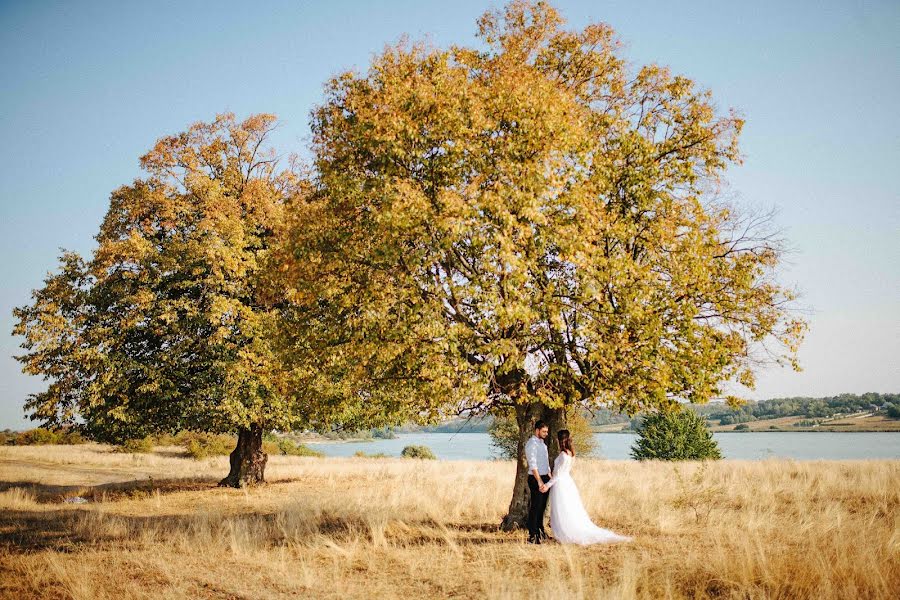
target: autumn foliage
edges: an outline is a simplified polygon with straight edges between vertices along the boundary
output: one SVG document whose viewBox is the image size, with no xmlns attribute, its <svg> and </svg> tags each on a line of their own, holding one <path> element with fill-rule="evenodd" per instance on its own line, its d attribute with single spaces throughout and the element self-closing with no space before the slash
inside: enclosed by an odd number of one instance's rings
<svg viewBox="0 0 900 600">
<path fill-rule="evenodd" d="M 613 29 L 602 22 L 571 31 L 547 3 L 515 1 L 478 19 L 478 46 L 439 48 L 403 41 L 376 55 L 365 73 L 345 72 L 327 82 L 324 100 L 312 111 L 312 165 L 281 170 L 265 143 L 275 116 L 260 113 L 238 123 L 230 113 L 161 140 L 140 161 L 148 176 L 114 191 L 91 259 L 64 253 L 60 270 L 35 292 L 33 304 L 16 310 L 26 372 L 48 376 L 49 390 L 31 397 L 26 406 L 37 419 L 55 425 L 81 419 L 94 438 L 112 440 L 185 429 L 240 434 L 228 485 L 263 481 L 262 432 L 303 427 L 354 429 L 475 411 L 513 411 L 519 431 L 519 471 L 510 514 L 513 522 L 524 505 L 522 445 L 534 416 L 543 414 L 556 430 L 573 407 L 603 406 L 630 413 L 725 397 L 725 382 L 736 381 L 752 388 L 756 369 L 770 359 L 800 369 L 795 356 L 807 326 L 789 310 L 797 295 L 775 278 L 784 248 L 763 217 L 723 201 L 721 190 L 727 166 L 742 162 L 737 141 L 745 121 L 734 110 L 718 111 L 710 91 L 660 65 L 629 68 Z"/>
<path fill-rule="evenodd" d="M 515 409 L 520 434 L 518 475 L 510 515 L 524 517 L 525 469 L 521 448 L 539 414 L 556 430 L 563 427 L 566 406 L 607 406 L 630 413 L 646 409 L 672 410 L 680 401 L 703 402 L 726 395 L 722 384 L 730 380 L 753 386 L 755 369 L 767 358 L 799 368 L 795 355 L 807 325 L 788 310 L 796 295 L 773 278 L 784 247 L 766 228 L 766 219 L 722 201 L 721 188 L 726 167 L 741 162 L 737 140 L 745 121 L 733 111 L 717 112 L 710 91 L 654 63 L 629 71 L 612 28 L 602 23 L 567 31 L 558 13 L 546 3 L 514 2 L 479 19 L 480 48 L 456 46 L 444 49 L 403 41 L 377 55 L 366 73 L 343 72 L 328 83 L 325 101 L 313 112 L 315 189 L 286 217 L 293 221 L 285 240 L 283 273 L 295 318 L 288 323 L 290 356 L 315 390 L 341 388 L 343 398 L 365 399 L 363 412 L 399 406 L 433 416 L 448 411 Z"/>
<path fill-rule="evenodd" d="M 273 153 L 263 144 L 276 119 L 263 113 L 238 122 L 227 112 L 211 123 L 197 123 L 183 133 L 162 138 L 139 160 L 147 176 L 115 190 L 97 237 L 98 247 L 88 261 L 70 252 L 63 254 L 61 271 L 48 277 L 43 288 L 34 292 L 34 304 L 15 310 L 19 321 L 15 332 L 25 336 L 25 372 L 48 375 L 52 381 L 47 391 L 32 396 L 25 405 L 34 417 L 54 426 L 80 418 L 82 427 L 95 439 L 112 442 L 187 429 L 210 432 L 234 432 L 260 440 L 263 429 L 290 428 L 297 424 L 268 332 L 279 313 L 261 294 L 271 244 L 286 199 L 296 193 L 297 177 L 290 170 L 278 171 Z M 263 477 L 261 469 L 251 479 Z"/>
</svg>

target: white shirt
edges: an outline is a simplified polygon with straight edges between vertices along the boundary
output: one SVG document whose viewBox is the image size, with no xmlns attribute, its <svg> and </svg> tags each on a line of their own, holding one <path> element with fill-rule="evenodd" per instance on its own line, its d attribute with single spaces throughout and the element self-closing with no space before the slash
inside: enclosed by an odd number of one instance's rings
<svg viewBox="0 0 900 600">
<path fill-rule="evenodd" d="M 550 475 L 548 452 L 547 447 L 543 440 L 534 435 L 525 443 L 525 453 L 528 465 L 530 475 L 535 468 L 540 475 Z"/>
</svg>

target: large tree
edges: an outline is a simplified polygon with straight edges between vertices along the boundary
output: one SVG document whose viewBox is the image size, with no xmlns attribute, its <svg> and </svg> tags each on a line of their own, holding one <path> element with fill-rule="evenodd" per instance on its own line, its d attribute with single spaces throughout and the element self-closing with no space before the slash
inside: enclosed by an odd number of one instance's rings
<svg viewBox="0 0 900 600">
<path fill-rule="evenodd" d="M 657 65 L 628 69 L 611 27 L 598 23 L 577 31 L 566 31 L 557 12 L 545 3 L 516 1 L 479 19 L 480 48 L 440 49 L 402 42 L 377 55 L 367 73 L 343 73 L 329 82 L 326 101 L 313 112 L 316 182 L 301 209 L 288 211 L 291 223 L 283 270 L 296 312 L 307 316 L 294 324 L 297 355 L 315 356 L 317 386 L 378 412 L 391 402 L 432 415 L 447 407 L 470 411 L 513 406 L 520 432 L 518 470 L 505 527 L 520 525 L 528 505 L 523 447 L 536 417 L 549 420 L 553 432 L 564 426 L 565 406 L 604 406 L 629 413 L 724 396 L 724 383 L 734 380 L 752 388 L 755 369 L 768 357 L 799 369 L 795 355 L 807 324 L 788 310 L 796 293 L 778 284 L 773 275 L 783 252 L 781 241 L 765 230 L 766 220 L 721 202 L 720 185 L 727 165 L 741 162 L 737 142 L 744 121 L 733 112 L 718 115 L 709 92 Z"/>
<path fill-rule="evenodd" d="M 76 422 L 95 439 L 113 442 L 154 433 L 190 430 L 238 433 L 229 473 L 220 485 L 236 486 L 263 482 L 266 456 L 262 449 L 262 433 L 273 428 L 289 429 L 300 421 L 269 338 L 278 313 L 270 287 L 265 285 L 271 246 L 285 201 L 300 190 L 300 179 L 292 167 L 279 171 L 274 153 L 265 141 L 276 122 L 274 115 L 258 114 L 238 123 L 230 112 L 209 123 L 196 123 L 182 133 L 161 138 L 139 161 L 148 176 L 114 190 L 97 238 L 98 245 L 87 262 L 71 251 L 63 254 L 61 268 L 33 293 L 33 304 L 14 310 L 19 320 L 14 333 L 24 336 L 23 370 L 50 380 L 48 390 L 31 396 L 25 404 L 32 418 L 51 426 Z"/>
</svg>

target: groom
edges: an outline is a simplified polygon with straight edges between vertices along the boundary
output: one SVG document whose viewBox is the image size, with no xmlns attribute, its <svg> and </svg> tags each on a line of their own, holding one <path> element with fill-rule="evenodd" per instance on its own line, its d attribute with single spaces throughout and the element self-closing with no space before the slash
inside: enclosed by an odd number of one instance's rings
<svg viewBox="0 0 900 600">
<path fill-rule="evenodd" d="M 547 445 L 544 441 L 549 433 L 548 425 L 539 419 L 534 426 L 534 435 L 526 442 L 525 451 L 529 471 L 528 484 L 530 492 L 530 502 L 527 523 L 529 534 L 528 543 L 538 544 L 549 538 L 544 529 L 543 521 L 549 493 L 545 485 L 550 479 L 550 470 Z"/>
</svg>

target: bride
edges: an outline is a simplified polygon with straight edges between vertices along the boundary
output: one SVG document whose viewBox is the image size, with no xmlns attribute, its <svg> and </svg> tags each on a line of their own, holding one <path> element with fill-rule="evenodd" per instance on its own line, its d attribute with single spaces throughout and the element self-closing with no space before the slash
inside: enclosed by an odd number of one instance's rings
<svg viewBox="0 0 900 600">
<path fill-rule="evenodd" d="M 560 430 L 557 435 L 559 442 L 560 452 L 554 462 L 553 475 L 544 487 L 550 489 L 550 525 L 555 539 L 561 543 L 588 544 L 632 541 L 631 537 L 620 535 L 610 530 L 599 527 L 592 522 L 582 503 L 578 489 L 570 473 L 574 459 L 572 439 L 568 430 Z"/>
</svg>

